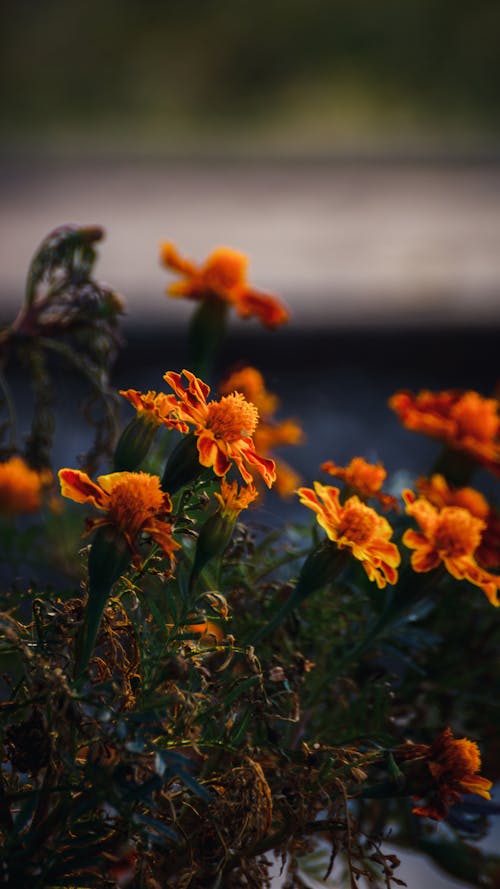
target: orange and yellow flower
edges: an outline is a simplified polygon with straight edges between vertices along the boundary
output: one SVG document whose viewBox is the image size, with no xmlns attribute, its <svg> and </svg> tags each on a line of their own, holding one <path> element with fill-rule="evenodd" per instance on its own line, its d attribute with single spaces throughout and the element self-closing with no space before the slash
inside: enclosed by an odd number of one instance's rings
<svg viewBox="0 0 500 889">
<path fill-rule="evenodd" d="M 418 431 L 445 442 L 451 448 L 465 453 L 496 472 L 500 471 L 500 417 L 498 413 L 499 402 L 494 398 L 486 398 L 474 391 L 449 390 L 435 393 L 424 389 L 416 396 L 407 391 L 399 391 L 390 399 L 389 404 L 396 412 L 405 427 L 413 431 Z"/>
<path fill-rule="evenodd" d="M 486 568 L 500 566 L 500 516 L 489 504 L 483 494 L 471 487 L 462 487 L 456 488 L 448 484 L 444 476 L 435 473 L 432 477 L 419 479 L 416 484 L 419 494 L 440 509 L 445 506 L 456 506 L 466 509 L 474 516 L 486 522 L 482 534 L 480 543 L 474 555 L 479 564 Z"/>
<path fill-rule="evenodd" d="M 400 563 L 400 554 L 395 544 L 390 540 L 393 530 L 388 521 L 354 495 L 341 504 L 339 497 L 340 492 L 338 488 L 324 485 L 314 481 L 314 490 L 305 487 L 299 488 L 298 492 L 301 503 L 316 512 L 318 524 L 326 531 L 328 538 L 336 543 L 338 547 L 351 550 L 353 556 L 360 561 L 369 579 L 376 582 L 379 588 L 383 588 L 388 584 L 396 584 L 398 577 L 397 567 Z"/>
<path fill-rule="evenodd" d="M 181 256 L 172 242 L 166 242 L 161 245 L 161 258 L 166 267 L 184 276 L 182 280 L 171 285 L 167 292 L 174 297 L 184 297 L 196 300 L 218 300 L 233 306 L 239 315 L 244 318 L 256 316 L 266 327 L 275 328 L 288 321 L 289 312 L 281 301 L 273 295 L 259 291 L 249 286 L 247 279 L 248 258 L 244 254 L 227 247 L 219 247 L 212 252 L 201 266 L 191 260 Z"/>
<path fill-rule="evenodd" d="M 415 814 L 437 820 L 441 820 L 446 817 L 449 808 L 462 798 L 463 793 L 476 794 L 486 799 L 491 799 L 490 789 L 493 783 L 479 774 L 481 767 L 481 759 L 479 749 L 476 743 L 466 738 L 456 739 L 448 726 L 431 745 L 415 745 L 414 756 L 425 758 L 433 786 L 429 802 L 424 805 L 417 806 L 412 810 Z M 412 745 L 407 745 L 406 758 L 410 758 Z"/>
<path fill-rule="evenodd" d="M 381 463 L 371 464 L 361 457 L 354 457 L 347 467 L 340 467 L 332 461 L 326 461 L 321 465 L 321 469 L 331 475 L 341 479 L 363 499 L 375 498 L 379 500 L 384 509 L 397 508 L 397 502 L 395 498 L 380 491 L 388 473 Z"/>
<path fill-rule="evenodd" d="M 100 476 L 95 483 L 85 472 L 66 468 L 59 471 L 59 476 L 62 495 L 80 503 L 89 503 L 106 514 L 101 517 L 87 520 L 87 534 L 103 526 L 111 526 L 124 538 L 134 558 L 134 564 L 140 567 L 141 559 L 137 546 L 139 537 L 142 533 L 149 534 L 173 563 L 175 550 L 179 549 L 179 545 L 172 537 L 172 525 L 164 519 L 173 509 L 169 495 L 161 490 L 159 477 L 142 472 L 118 472 Z"/>
<path fill-rule="evenodd" d="M 215 474 L 221 477 L 225 475 L 234 463 L 246 483 L 252 483 L 253 477 L 248 467 L 261 475 L 269 488 L 276 479 L 275 462 L 257 453 L 253 437 L 258 423 L 258 411 L 256 406 L 250 402 L 238 391 L 217 400 L 207 401 L 211 388 L 189 371 L 183 370 L 182 374 L 171 372 L 165 373 L 164 378 L 175 392 L 175 396 L 169 396 L 172 417 L 178 422 L 181 431 L 188 431 L 189 425 L 193 424 L 201 466 L 212 467 Z M 186 377 L 187 387 L 183 382 L 182 376 Z"/>
<path fill-rule="evenodd" d="M 239 488 L 236 481 L 228 482 L 224 476 L 221 481 L 221 486 L 220 493 L 215 491 L 214 495 L 220 505 L 220 514 L 227 518 L 236 519 L 240 513 L 256 500 L 258 493 L 254 485 L 250 484 Z"/>
<path fill-rule="evenodd" d="M 175 418 L 170 416 L 171 412 L 171 397 L 164 393 L 158 393 L 152 390 L 145 393 L 132 389 L 120 390 L 120 394 L 126 398 L 136 410 L 138 415 L 155 425 L 164 425 L 170 428 L 185 432 L 186 428 L 184 424 L 180 424 Z"/>
<path fill-rule="evenodd" d="M 12 456 L 10 459 L 0 464 L 0 515 L 9 516 L 32 513 L 38 511 L 41 507 L 43 491 L 52 481 L 52 473 L 47 469 L 39 471 L 33 469 L 19 456 Z"/>
<path fill-rule="evenodd" d="M 464 579 L 475 585 L 480 587 L 494 606 L 499 606 L 498 593 L 500 577 L 489 573 L 478 565 L 475 555 L 481 541 L 482 534 L 486 526 L 483 520 L 471 514 L 468 509 L 457 506 L 445 506 L 439 509 L 426 499 L 417 497 L 412 491 L 406 490 L 403 493 L 407 514 L 413 517 L 420 527 L 419 531 L 408 529 L 403 536 L 403 543 L 409 548 L 414 550 L 411 559 L 412 568 L 419 573 L 427 572 L 443 564 L 449 573 L 458 580 Z"/>
<path fill-rule="evenodd" d="M 289 445 L 297 445 L 303 442 L 304 438 L 303 430 L 295 420 L 290 418 L 280 421 L 273 417 L 279 406 L 279 398 L 267 390 L 262 373 L 252 366 L 246 366 L 230 374 L 219 387 L 222 395 L 237 391 L 241 393 L 256 406 L 259 412 L 259 424 L 254 433 L 254 443 L 258 452 L 273 459 L 276 467 L 276 481 L 275 488 L 280 496 L 288 497 L 295 492 L 301 480 L 297 472 L 280 458 L 276 458 L 273 453 L 274 448 Z"/>
</svg>

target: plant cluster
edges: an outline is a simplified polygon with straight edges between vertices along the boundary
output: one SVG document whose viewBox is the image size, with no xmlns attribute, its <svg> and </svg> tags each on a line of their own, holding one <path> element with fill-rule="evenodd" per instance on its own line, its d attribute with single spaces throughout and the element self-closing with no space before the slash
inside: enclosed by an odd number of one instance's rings
<svg viewBox="0 0 500 889">
<path fill-rule="evenodd" d="M 165 371 L 160 391 L 112 390 L 109 373 L 118 345 L 119 297 L 92 277 L 99 229 L 66 226 L 49 235 L 32 262 L 25 302 L 16 321 L 1 334 L 3 430 L 0 494 L 3 584 L 0 617 L 0 886 L 39 889 L 129 886 L 133 889 L 269 887 L 278 872 L 284 887 L 307 887 L 315 878 L 327 886 L 400 886 L 397 857 L 384 844 L 423 851 L 444 869 L 480 886 L 499 886 L 500 857 L 485 855 L 473 845 L 497 810 L 490 793 L 497 771 L 499 705 L 490 688 L 500 649 L 496 615 L 500 582 L 500 513 L 470 481 L 476 468 L 500 475 L 500 421 L 498 400 L 472 391 L 396 392 L 389 403 L 407 428 L 435 437 L 444 447 L 429 474 L 398 492 L 382 467 L 356 455 L 347 467 L 325 459 L 321 478 L 307 486 L 274 449 L 303 441 L 299 422 L 276 417 L 279 404 L 257 367 L 230 368 L 217 387 L 209 385 L 230 309 L 277 329 L 289 316 L 281 300 L 248 285 L 244 254 L 220 247 L 201 266 L 182 257 L 170 242 L 162 247 L 163 263 L 182 277 L 170 290 L 197 303 L 190 330 L 191 368 Z M 90 389 L 84 409 L 98 425 L 95 443 L 78 467 L 53 468 L 51 460 L 54 417 L 50 355 L 80 372 Z M 14 359 L 31 371 L 34 395 L 33 423 L 24 448 L 19 447 L 7 372 Z M 304 523 L 268 529 L 259 517 L 259 506 L 273 484 L 283 496 L 297 496 L 304 507 Z M 118 402 L 129 412 L 129 422 L 119 432 Z"/>
</svg>

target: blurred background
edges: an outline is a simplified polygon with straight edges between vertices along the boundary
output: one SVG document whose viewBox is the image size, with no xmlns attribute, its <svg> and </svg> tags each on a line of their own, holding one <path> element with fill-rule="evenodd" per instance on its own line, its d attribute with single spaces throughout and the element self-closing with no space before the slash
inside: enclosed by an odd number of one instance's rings
<svg viewBox="0 0 500 889">
<path fill-rule="evenodd" d="M 403 0 L 256 0 L 252 3 L 136 0 L 4 0 L 1 15 L 2 149 L 0 236 L 0 291 L 3 321 L 18 300 L 27 263 L 37 243 L 53 227 L 63 222 L 99 222 L 109 231 L 100 271 L 125 294 L 133 326 L 168 316 L 170 323 L 186 318 L 185 306 L 163 303 L 166 275 L 158 268 L 158 241 L 172 237 L 181 249 L 201 260 L 215 244 L 228 243 L 251 254 L 251 279 L 259 286 L 280 292 L 291 305 L 297 326 L 425 326 L 490 325 L 499 321 L 500 251 L 499 247 L 500 7 L 491 0 Z"/>
<path fill-rule="evenodd" d="M 187 363 L 183 331 L 194 306 L 163 296 L 171 278 L 158 261 L 159 241 L 171 238 L 184 253 L 200 261 L 217 245 L 226 244 L 250 254 L 250 283 L 281 295 L 293 312 L 288 330 L 265 332 L 256 321 L 231 320 L 231 335 L 221 360 L 221 371 L 239 358 L 259 366 L 282 399 L 285 414 L 300 417 L 307 432 L 307 445 L 286 456 L 310 483 L 323 459 L 346 462 L 357 454 L 384 461 L 390 470 L 426 471 L 435 446 L 402 430 L 387 408 L 387 398 L 397 388 L 468 386 L 489 394 L 497 384 L 500 317 L 500 4 L 487 0 L 286 0 L 253 0 L 252 4 L 197 0 L 3 0 L 0 13 L 2 138 L 0 149 L 0 322 L 11 321 L 21 300 L 29 261 L 41 239 L 55 226 L 69 222 L 103 224 L 107 234 L 96 273 L 121 291 L 128 307 L 124 327 L 130 350 L 117 364 L 115 382 L 122 387 L 161 388 L 162 373 Z M 58 453 L 59 462 L 73 459 L 80 435 L 70 398 Z M 449 886 L 436 873 L 415 875 L 409 858 L 404 871 L 412 886 Z"/>
</svg>

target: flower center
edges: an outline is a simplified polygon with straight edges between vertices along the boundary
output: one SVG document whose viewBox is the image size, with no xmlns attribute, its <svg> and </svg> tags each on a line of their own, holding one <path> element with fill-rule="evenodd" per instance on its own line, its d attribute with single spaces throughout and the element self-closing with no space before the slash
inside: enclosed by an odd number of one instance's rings
<svg viewBox="0 0 500 889">
<path fill-rule="evenodd" d="M 160 513 L 164 508 L 165 496 L 160 487 L 159 477 L 138 473 L 136 474 L 127 474 L 128 478 L 124 479 L 115 486 L 111 493 L 110 512 L 116 525 L 123 531 L 132 535 L 139 532 L 147 519 Z"/>
<path fill-rule="evenodd" d="M 234 393 L 216 401 L 209 403 L 205 427 L 211 431 L 215 439 L 220 439 L 226 442 L 233 442 L 245 437 L 251 437 L 258 423 L 258 411 L 255 405 L 247 401 L 241 393 Z"/>
<path fill-rule="evenodd" d="M 437 550 L 445 556 L 450 557 L 459 557 L 467 554 L 472 555 L 481 541 L 481 530 L 484 526 L 483 522 L 473 517 L 467 510 L 457 507 L 445 507 L 439 517 L 434 536 L 434 542 Z"/>
<path fill-rule="evenodd" d="M 347 504 L 344 509 L 339 527 L 339 537 L 345 537 L 350 541 L 358 545 L 363 545 L 371 538 L 373 530 L 373 513 L 371 509 L 363 504 Z"/>
</svg>

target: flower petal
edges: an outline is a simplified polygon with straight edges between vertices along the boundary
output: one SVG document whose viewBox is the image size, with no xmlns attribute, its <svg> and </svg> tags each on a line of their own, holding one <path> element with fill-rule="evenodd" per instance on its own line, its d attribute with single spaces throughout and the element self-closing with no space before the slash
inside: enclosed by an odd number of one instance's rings
<svg viewBox="0 0 500 889">
<path fill-rule="evenodd" d="M 98 508 L 103 509 L 107 509 L 108 499 L 108 495 L 99 485 L 92 481 L 88 475 L 82 471 L 66 468 L 60 470 L 58 474 L 60 482 L 62 495 L 80 503 L 89 502 Z"/>
</svg>

